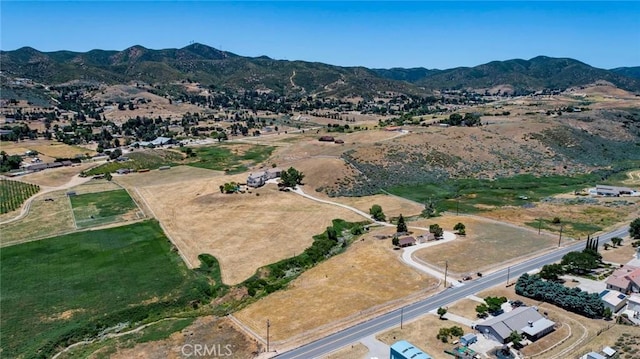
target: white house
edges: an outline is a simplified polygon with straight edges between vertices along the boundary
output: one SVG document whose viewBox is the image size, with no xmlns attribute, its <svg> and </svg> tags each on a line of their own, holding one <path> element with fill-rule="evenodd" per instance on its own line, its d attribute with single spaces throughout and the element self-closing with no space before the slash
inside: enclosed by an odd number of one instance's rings
<svg viewBox="0 0 640 359">
<path fill-rule="evenodd" d="M 282 170 L 278 168 L 273 168 L 268 170 L 249 174 L 247 181 L 247 186 L 253 187 L 255 188 L 263 186 L 267 180 L 280 177 Z"/>
<path fill-rule="evenodd" d="M 615 313 L 622 309 L 627 303 L 628 296 L 615 290 L 611 290 L 607 289 L 600 293 L 600 298 L 606 308 L 608 308 L 614 313 Z"/>
</svg>

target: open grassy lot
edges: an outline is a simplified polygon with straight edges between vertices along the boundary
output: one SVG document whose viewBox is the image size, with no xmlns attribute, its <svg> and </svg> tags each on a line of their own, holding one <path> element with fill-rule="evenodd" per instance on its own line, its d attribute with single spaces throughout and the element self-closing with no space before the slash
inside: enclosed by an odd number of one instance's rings
<svg viewBox="0 0 640 359">
<path fill-rule="evenodd" d="M 1 142 L 0 145 L 4 151 L 11 155 L 18 154 L 22 155 L 29 150 L 36 151 L 39 153 L 51 158 L 74 158 L 77 156 L 94 155 L 95 151 L 83 147 L 68 145 L 60 142 L 49 140 L 39 139 L 37 140 L 30 140 L 18 142 Z"/>
<path fill-rule="evenodd" d="M 94 343 L 74 349 L 58 358 L 65 359 L 84 357 L 122 359 L 139 358 L 185 358 L 192 353 L 194 344 L 207 344 L 212 348 L 220 344 L 221 354 L 229 354 L 224 345 L 230 344 L 231 355 L 211 355 L 210 358 L 220 358 L 225 357 L 243 359 L 254 358 L 256 353 L 263 349 L 260 344 L 248 337 L 233 324 L 229 319 L 210 316 L 195 318 L 189 318 L 164 321 L 146 328 L 139 332 Z M 185 346 L 185 355 L 181 355 L 183 346 Z"/>
<path fill-rule="evenodd" d="M 598 252 L 603 256 L 603 261 L 613 262 L 620 264 L 625 264 L 631 260 L 635 258 L 637 252 L 637 248 L 633 248 L 630 243 L 628 237 L 623 239 L 622 245 L 614 248 L 610 248 L 607 250 L 602 249 Z"/>
<path fill-rule="evenodd" d="M 266 337 L 265 319 L 269 319 L 271 324 L 270 335 L 273 341 L 294 340 L 309 341 L 326 333 L 330 330 L 322 327 L 341 320 L 357 321 L 375 313 L 375 307 L 434 287 L 438 281 L 403 264 L 392 249 L 389 241 L 382 241 L 366 237 L 364 241 L 356 241 L 344 253 L 331 258 L 302 274 L 291 283 L 287 289 L 272 294 L 250 305 L 234 315 L 261 336 Z M 392 286 L 394 290 L 385 290 Z"/>
<path fill-rule="evenodd" d="M 137 213 L 137 207 L 125 189 L 121 189 L 104 192 L 88 193 L 69 197 L 72 205 L 75 222 L 78 228 L 86 228 L 118 221 L 132 219 L 139 219 L 141 214 Z"/>
<path fill-rule="evenodd" d="M 543 234 L 539 235 L 533 231 L 491 221 L 484 220 L 478 217 L 454 216 L 444 216 L 408 223 L 427 227 L 432 223 L 436 223 L 446 230 L 452 230 L 454 224 L 461 221 L 466 227 L 467 236 L 458 236 L 456 240 L 442 245 L 421 249 L 414 254 L 417 258 L 428 263 L 444 268 L 445 261 L 448 261 L 449 271 L 461 274 L 474 273 L 521 256 L 531 255 L 532 253 L 557 246 L 559 238 Z"/>
<path fill-rule="evenodd" d="M 11 180 L 2 179 L 0 182 L 0 214 L 11 212 L 21 207 L 25 200 L 35 194 L 40 190 L 39 186 L 32 184 Z"/>
<path fill-rule="evenodd" d="M 160 170 L 141 173 L 132 173 L 120 176 L 114 176 L 113 181 L 129 188 L 136 187 L 143 187 L 198 180 L 210 179 L 214 177 L 224 175 L 224 173 L 219 171 L 215 171 L 189 166 L 181 165 L 179 166 L 172 167 L 168 170 L 159 171 Z"/>
<path fill-rule="evenodd" d="M 452 305 L 448 305 L 448 313 L 455 314 L 469 319 L 475 321 L 480 320 L 477 317 L 477 313 L 475 308 L 481 303 L 475 300 L 465 298 L 456 302 Z"/>
<path fill-rule="evenodd" d="M 219 144 L 219 145 L 204 147 L 192 147 L 193 151 L 197 156 L 193 158 L 190 158 L 187 164 L 196 167 L 222 171 L 232 174 L 239 173 L 247 171 L 248 167 L 261 163 L 267 159 L 273 151 L 275 147 L 259 145 L 237 144 Z"/>
<path fill-rule="evenodd" d="M 156 169 L 162 166 L 171 166 L 181 162 L 183 159 L 183 155 L 177 151 L 158 149 L 142 149 L 125 155 L 130 159 L 124 162 L 120 162 L 112 161 L 93 168 L 84 172 L 87 175 L 91 176 L 100 174 L 111 173 L 124 168 L 136 170 L 143 169 Z"/>
<path fill-rule="evenodd" d="M 448 354 L 444 353 L 444 350 L 451 350 L 453 346 L 450 339 L 449 343 L 444 343 L 436 337 L 440 328 L 448 328 L 454 326 L 461 327 L 465 333 L 471 332 L 470 328 L 461 324 L 447 320 L 441 320 L 435 315 L 429 314 L 409 323 L 404 323 L 402 330 L 398 326 L 390 330 L 377 335 L 376 338 L 386 344 L 390 345 L 399 340 L 403 339 L 408 341 L 435 359 L 448 359 L 452 357 Z"/>
<path fill-rule="evenodd" d="M 65 194 L 65 191 L 56 191 L 34 199 L 30 206 L 30 210 L 26 217 L 16 221 L 0 225 L 0 246 L 4 246 L 24 241 L 47 237 L 75 230 L 72 210 L 68 199 Z M 46 202 L 45 199 L 51 199 Z"/>
<path fill-rule="evenodd" d="M 349 221 L 361 221 L 362 217 L 345 209 L 312 201 L 295 194 L 279 191 L 275 185 L 268 185 L 245 194 L 220 194 L 219 186 L 229 181 L 241 182 L 247 178 L 245 174 L 139 188 L 139 192 L 192 266 L 198 266 L 197 255 L 207 253 L 214 255 L 220 262 L 223 280 L 227 284 L 236 284 L 253 275 L 256 270 L 262 266 L 299 254 L 312 244 L 312 236 L 323 232 L 333 219 L 340 218 Z"/>
<path fill-rule="evenodd" d="M 45 355 L 52 355 L 58 342 L 67 338 L 78 338 L 121 322 L 141 320 L 151 313 L 158 313 L 171 306 L 174 299 L 179 301 L 184 298 L 190 289 L 193 277 L 176 254 L 171 252 L 169 242 L 156 222 L 148 221 L 131 225 L 104 230 L 71 234 L 4 248 L 0 253 L 2 264 L 0 271 L 2 283 L 0 290 L 1 317 L 0 322 L 2 329 L 0 335 L 3 345 L 3 356 L 10 357 Z"/>
</svg>

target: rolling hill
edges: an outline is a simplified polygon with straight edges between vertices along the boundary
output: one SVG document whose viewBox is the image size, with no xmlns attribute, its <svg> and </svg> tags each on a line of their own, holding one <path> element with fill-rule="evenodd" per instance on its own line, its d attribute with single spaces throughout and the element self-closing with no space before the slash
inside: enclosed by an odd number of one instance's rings
<svg viewBox="0 0 640 359">
<path fill-rule="evenodd" d="M 579 61 L 566 58 L 553 58 L 541 56 L 528 60 L 495 61 L 474 67 L 463 67 L 444 70 L 431 70 L 423 68 L 370 69 L 363 67 L 342 67 L 315 62 L 275 60 L 265 56 L 257 57 L 245 57 L 197 43 L 178 49 L 153 50 L 137 45 L 121 51 L 92 50 L 84 53 L 67 51 L 44 52 L 28 47 L 0 52 L 1 69 L 6 76 L 29 78 L 39 82 L 54 84 L 77 80 L 117 83 L 140 81 L 151 83 L 165 83 L 182 80 L 190 80 L 218 88 L 271 90 L 284 93 L 314 94 L 340 96 L 374 96 L 381 93 L 390 92 L 419 95 L 442 89 L 483 89 L 501 85 L 509 85 L 518 90 L 528 91 L 546 89 L 560 89 L 592 83 L 598 80 L 606 80 L 625 90 L 640 91 L 640 81 L 637 68 L 622 68 L 609 71 L 592 67 Z"/>
</svg>

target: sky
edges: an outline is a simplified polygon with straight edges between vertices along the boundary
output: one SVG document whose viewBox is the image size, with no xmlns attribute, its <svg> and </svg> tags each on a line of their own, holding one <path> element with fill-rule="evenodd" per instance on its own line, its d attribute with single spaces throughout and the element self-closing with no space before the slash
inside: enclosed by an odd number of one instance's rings
<svg viewBox="0 0 640 359">
<path fill-rule="evenodd" d="M 181 1 L 158 1 L 126 2 L 108 1 L 36 2 L 1 0 L 0 5 L 0 48 L 5 51 L 30 46 L 42 51 L 70 50 L 87 51 L 92 49 L 123 50 L 136 44 L 153 49 L 184 47 L 193 41 L 244 56 L 267 56 L 277 59 L 314 61 L 344 66 L 364 66 L 372 68 L 421 67 L 442 69 L 463 66 L 473 66 L 496 60 L 527 59 L 540 55 L 555 57 L 570 57 L 600 68 L 640 66 L 640 1 L 622 2 L 559 2 L 525 1 L 509 2 L 455 1 L 433 2 L 315 2 L 263 1 L 259 2 Z"/>
</svg>

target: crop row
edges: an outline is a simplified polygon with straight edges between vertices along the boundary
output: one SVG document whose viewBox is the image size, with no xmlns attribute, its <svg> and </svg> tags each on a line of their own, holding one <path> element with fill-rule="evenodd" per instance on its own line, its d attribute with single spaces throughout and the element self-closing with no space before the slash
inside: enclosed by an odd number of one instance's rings
<svg viewBox="0 0 640 359">
<path fill-rule="evenodd" d="M 40 187 L 36 185 L 10 180 L 2 179 L 0 182 L 0 213 L 3 214 L 18 209 L 24 202 L 24 201 L 39 191 Z"/>
</svg>

